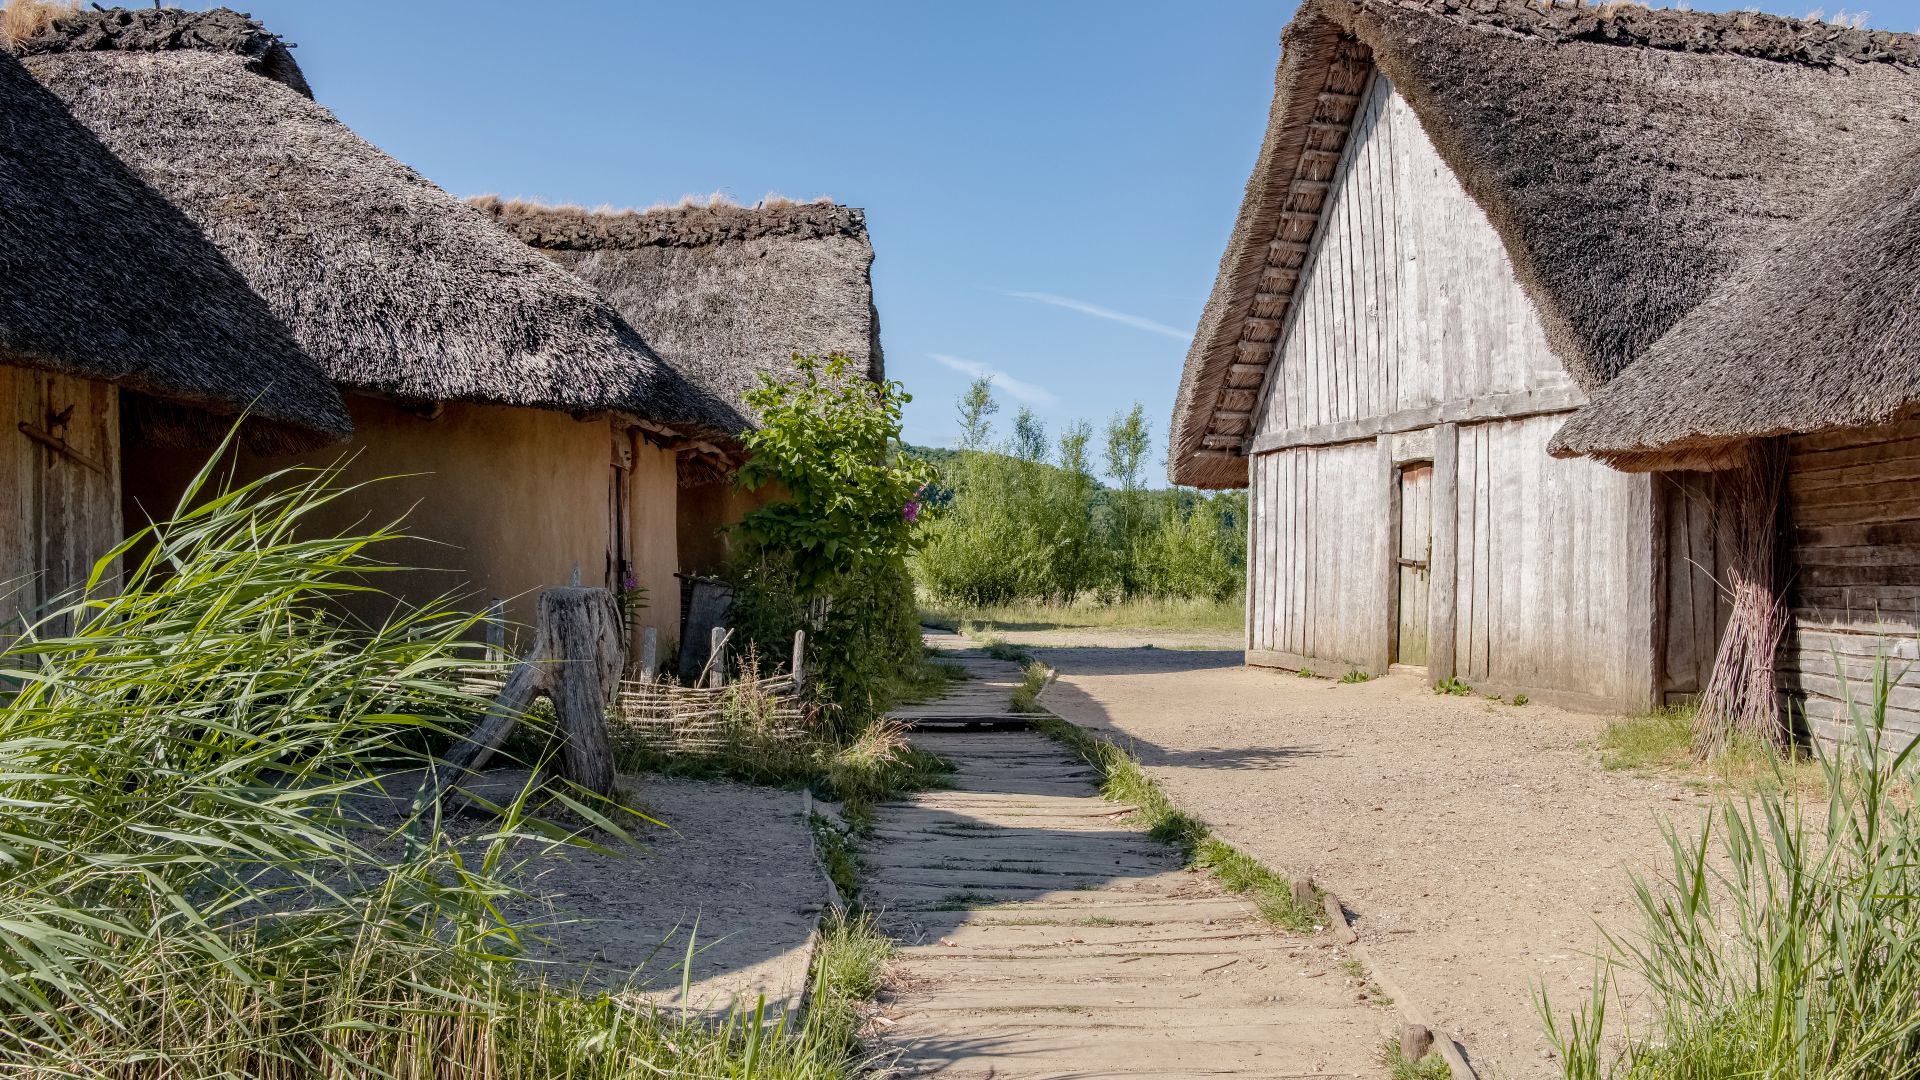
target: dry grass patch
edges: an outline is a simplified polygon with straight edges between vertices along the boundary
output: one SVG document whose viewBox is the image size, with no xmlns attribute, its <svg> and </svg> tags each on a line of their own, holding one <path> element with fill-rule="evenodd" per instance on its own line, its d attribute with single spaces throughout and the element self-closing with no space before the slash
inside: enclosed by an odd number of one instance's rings
<svg viewBox="0 0 1920 1080">
<path fill-rule="evenodd" d="M 1823 795 L 1826 790 L 1825 773 L 1812 753 L 1798 748 L 1781 749 L 1759 740 L 1734 735 L 1724 739 L 1719 749 L 1703 760 L 1694 753 L 1695 718 L 1692 706 L 1673 706 L 1611 720 L 1596 742 L 1604 769 L 1654 771 L 1672 774 L 1676 780 L 1702 791 L 1777 792 L 1806 795 Z"/>
</svg>

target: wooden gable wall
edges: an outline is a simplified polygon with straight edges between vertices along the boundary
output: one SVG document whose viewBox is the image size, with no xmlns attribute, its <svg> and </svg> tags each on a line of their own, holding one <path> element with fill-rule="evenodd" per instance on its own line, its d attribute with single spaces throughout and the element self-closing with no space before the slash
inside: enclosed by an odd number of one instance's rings
<svg viewBox="0 0 1920 1080">
<path fill-rule="evenodd" d="M 1521 289 L 1498 235 L 1479 206 L 1468 196 L 1423 131 L 1413 111 L 1385 77 L 1377 75 L 1359 112 L 1272 370 L 1255 430 L 1259 439 L 1463 401 L 1546 391 L 1577 404 L 1572 382 L 1548 344 L 1535 308 Z"/>
</svg>

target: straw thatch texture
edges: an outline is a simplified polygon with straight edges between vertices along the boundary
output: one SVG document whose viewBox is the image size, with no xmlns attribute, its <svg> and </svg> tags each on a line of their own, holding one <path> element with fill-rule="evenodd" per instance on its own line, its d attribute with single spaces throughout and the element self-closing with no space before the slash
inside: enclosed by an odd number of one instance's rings
<svg viewBox="0 0 1920 1080">
<path fill-rule="evenodd" d="M 1562 428 L 1548 449 L 1559 456 L 1593 455 L 1625 468 L 1697 467 L 1725 456 L 1732 443 L 1756 437 L 1883 424 L 1920 405 L 1920 137 L 1916 131 L 1916 146 L 1883 168 L 1871 170 L 1813 216 L 1785 230 L 1728 281 L 1716 296 L 1693 311 Z"/>
<path fill-rule="evenodd" d="M 141 400 L 170 415 L 173 429 L 207 435 L 243 409 L 253 409 L 245 437 L 260 448 L 291 449 L 323 445 L 346 435 L 352 426 L 338 393 L 274 315 L 194 225 L 115 157 L 7 52 L 0 49 L 0 361 L 111 382 L 147 396 L 127 402 L 137 428 Z"/>
<path fill-rule="evenodd" d="M 1589 392 L 1608 382 L 1718 286 L 1783 221 L 1799 220 L 1824 203 L 1834 186 L 1864 173 L 1920 134 L 1920 38 L 1745 13 L 1707 14 L 1630 6 L 1546 7 L 1517 0 L 1307 0 L 1285 36 L 1271 125 L 1212 298 L 1190 353 L 1173 422 L 1173 479 L 1212 487 L 1244 484 L 1245 459 L 1230 451 L 1206 454 L 1205 437 L 1223 434 L 1213 417 L 1233 366 L 1268 362 L 1241 349 L 1247 321 L 1273 286 L 1276 227 L 1289 226 L 1315 105 L 1323 103 L 1329 67 L 1351 63 L 1350 45 L 1363 48 L 1411 104 L 1439 151 L 1490 218 L 1569 373 Z"/>
<path fill-rule="evenodd" d="M 686 206 L 642 212 L 598 212 L 486 198 L 474 201 L 512 234 L 595 286 L 668 362 L 751 422 L 743 397 L 763 372 L 780 378 L 792 374 L 792 355 L 844 353 L 876 380 L 885 375 L 870 276 L 873 254 L 862 210 L 828 203 L 781 203 L 755 208 L 728 205 Z"/>
<path fill-rule="evenodd" d="M 711 403 L 664 364 L 590 287 L 496 230 L 484 216 L 363 140 L 294 87 L 256 72 L 256 39 L 242 34 L 205 42 L 200 34 L 145 32 L 127 49 L 117 37 L 94 41 L 89 52 L 55 48 L 56 37 L 88 41 L 98 18 L 61 19 L 24 46 L 27 67 L 114 151 L 209 237 L 336 381 L 351 388 L 408 400 L 480 402 L 573 411 L 621 410 L 667 422 L 722 424 Z M 171 10 L 151 13 L 152 18 L 194 25 L 195 15 Z"/>
</svg>

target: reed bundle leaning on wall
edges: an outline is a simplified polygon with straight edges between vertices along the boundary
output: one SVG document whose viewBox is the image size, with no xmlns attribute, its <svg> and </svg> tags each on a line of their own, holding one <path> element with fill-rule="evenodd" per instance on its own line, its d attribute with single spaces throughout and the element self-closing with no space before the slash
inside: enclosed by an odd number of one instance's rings
<svg viewBox="0 0 1920 1080">
<path fill-rule="evenodd" d="M 1719 586 L 1730 599 L 1731 612 L 1718 647 L 1711 676 L 1699 700 L 1694 729 L 1694 752 L 1703 759 L 1719 751 L 1733 737 L 1747 737 L 1780 746 L 1789 736 L 1780 704 L 1774 664 L 1788 621 L 1779 548 L 1787 455 L 1779 439 L 1760 439 L 1749 444 L 1742 465 L 1718 474 L 1714 487 L 1712 509 L 1720 562 Z"/>
</svg>

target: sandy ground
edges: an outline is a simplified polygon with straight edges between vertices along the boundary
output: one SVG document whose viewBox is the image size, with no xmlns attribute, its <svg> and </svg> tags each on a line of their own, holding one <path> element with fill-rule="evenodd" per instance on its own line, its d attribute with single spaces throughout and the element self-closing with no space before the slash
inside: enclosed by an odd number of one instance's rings
<svg viewBox="0 0 1920 1080">
<path fill-rule="evenodd" d="M 583 976 L 606 988 L 632 987 L 657 1000 L 678 1004 L 689 937 L 696 938 L 690 1006 L 703 1011 L 721 1011 L 737 1001 L 750 1009 L 763 993 L 770 1005 L 796 1005 L 806 983 L 811 937 L 826 899 L 826 887 L 795 792 L 721 782 L 634 776 L 627 781 L 649 813 L 666 827 L 634 830 L 642 845 L 607 854 L 576 850 L 539 868 L 531 887 L 545 902 L 539 910 L 514 912 L 556 920 L 540 933 L 550 941 L 533 952 L 541 961 L 554 964 L 557 979 L 573 980 Z"/>
<path fill-rule="evenodd" d="M 1061 675 L 1042 701 L 1061 716 L 1113 734 L 1131 747 L 1177 803 L 1271 866 L 1310 874 L 1356 912 L 1362 939 L 1402 988 L 1460 1038 L 1485 1075 L 1515 1077 L 1557 1075 L 1531 994 L 1543 986 L 1562 1014 L 1587 999 L 1599 943 L 1596 926 L 1635 927 L 1627 871 L 1657 872 L 1665 854 L 1659 822 L 1695 828 L 1709 801 L 1670 781 L 1602 769 L 1590 745 L 1605 719 L 1531 704 L 1520 708 L 1479 698 L 1437 696 L 1419 679 L 1399 674 L 1356 686 L 1243 667 L 1239 652 L 1087 647 L 1076 632 L 1021 635 Z"/>
</svg>

